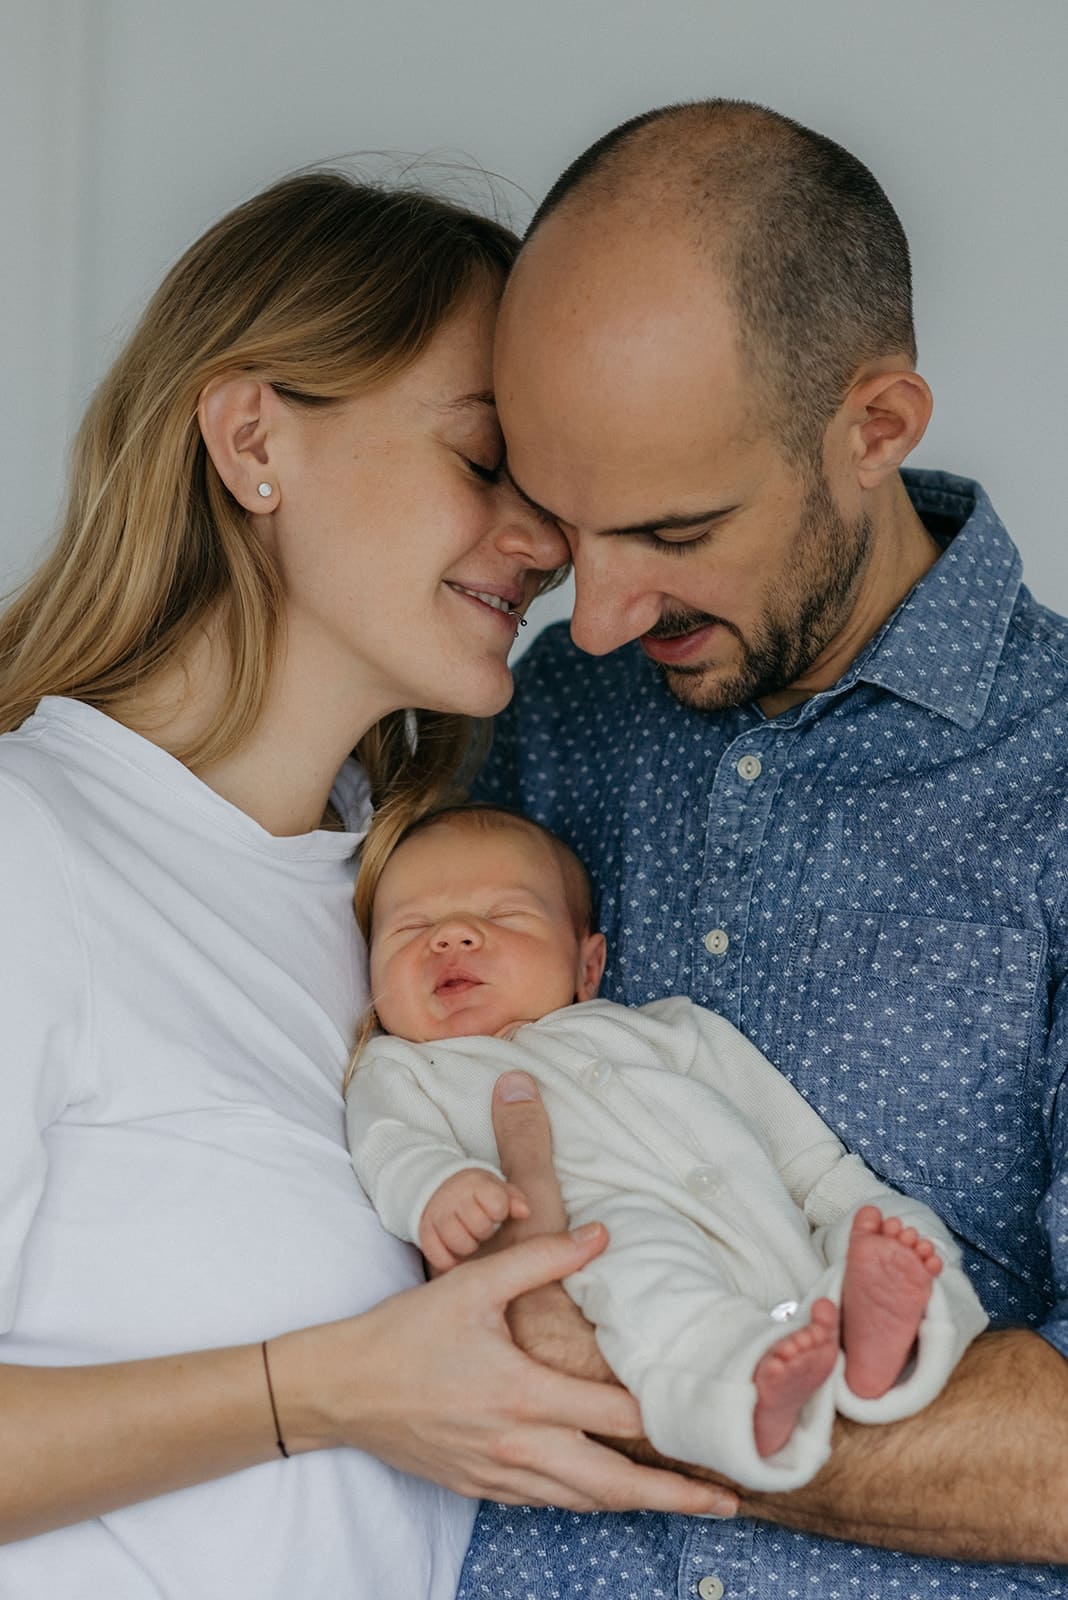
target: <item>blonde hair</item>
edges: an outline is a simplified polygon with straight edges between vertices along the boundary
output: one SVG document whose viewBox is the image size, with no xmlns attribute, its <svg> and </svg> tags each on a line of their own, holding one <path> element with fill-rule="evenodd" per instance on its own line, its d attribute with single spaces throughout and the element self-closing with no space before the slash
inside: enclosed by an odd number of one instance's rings
<svg viewBox="0 0 1068 1600">
<path fill-rule="evenodd" d="M 470 295 L 500 287 L 515 255 L 516 239 L 502 224 L 428 194 L 363 184 L 342 173 L 319 171 L 285 179 L 224 216 L 173 266 L 97 392 L 76 438 L 66 511 L 56 547 L 0 619 L 0 733 L 18 727 L 43 695 L 73 696 L 121 718 L 150 679 L 172 663 L 210 613 L 219 615 L 229 652 L 232 682 L 222 707 L 199 737 L 173 754 L 193 766 L 218 760 L 241 742 L 259 716 L 278 643 L 282 600 L 278 575 L 207 454 L 197 423 L 198 396 L 213 378 L 236 369 L 260 377 L 296 406 L 327 406 L 398 374 L 419 357 L 443 323 Z M 377 819 L 366 849 L 372 860 L 418 813 L 450 797 L 472 756 L 475 727 L 468 718 L 438 713 L 400 711 L 375 724 L 356 749 L 370 776 Z"/>
</svg>

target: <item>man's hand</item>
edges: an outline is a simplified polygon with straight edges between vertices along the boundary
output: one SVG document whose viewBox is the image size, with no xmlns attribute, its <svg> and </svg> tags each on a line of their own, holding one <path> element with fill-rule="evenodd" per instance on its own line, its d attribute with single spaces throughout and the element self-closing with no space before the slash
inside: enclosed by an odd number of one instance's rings
<svg viewBox="0 0 1068 1600">
<path fill-rule="evenodd" d="M 552 1160 L 550 1123 L 533 1080 L 522 1072 L 504 1074 L 495 1085 L 492 1113 L 501 1169 L 526 1197 L 531 1211 L 527 1219 L 507 1221 L 485 1248 L 492 1250 L 535 1234 L 566 1230 L 566 1215 Z M 592 1327 L 559 1283 L 551 1283 L 515 1299 L 508 1308 L 508 1326 L 517 1345 L 536 1360 L 568 1375 L 617 1385 L 618 1381 L 601 1354 Z M 640 1463 L 672 1470 L 713 1483 L 721 1483 L 711 1473 L 660 1457 L 645 1440 L 603 1440 Z M 738 1496 L 723 1486 L 713 1514 L 729 1519 L 738 1510 Z"/>
</svg>

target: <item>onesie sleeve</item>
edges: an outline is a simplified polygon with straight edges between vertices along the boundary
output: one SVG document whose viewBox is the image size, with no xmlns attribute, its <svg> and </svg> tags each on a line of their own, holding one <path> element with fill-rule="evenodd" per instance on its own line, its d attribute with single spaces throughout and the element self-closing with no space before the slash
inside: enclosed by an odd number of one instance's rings
<svg viewBox="0 0 1068 1600">
<path fill-rule="evenodd" d="M 420 1080 L 418 1048 L 390 1037 L 371 1040 L 357 1066 L 347 1094 L 346 1113 L 349 1145 L 356 1174 L 387 1229 L 402 1239 L 418 1244 L 419 1222 L 428 1200 L 444 1181 L 460 1171 L 480 1168 L 504 1180 L 499 1168 L 466 1155 L 451 1125 Z"/>
<path fill-rule="evenodd" d="M 22 1251 L 47 1181 L 47 1129 L 82 1092 L 90 1044 L 91 1018 L 90 990 L 82 924 L 58 826 L 28 787 L 0 772 L 0 1040 L 0 1334 L 12 1328 L 18 1296 Z"/>
</svg>

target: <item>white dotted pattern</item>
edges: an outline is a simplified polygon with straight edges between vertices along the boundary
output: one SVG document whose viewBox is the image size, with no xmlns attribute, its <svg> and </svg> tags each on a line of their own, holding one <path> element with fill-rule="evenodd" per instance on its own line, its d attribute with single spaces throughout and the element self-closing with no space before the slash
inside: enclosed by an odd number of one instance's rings
<svg viewBox="0 0 1068 1600">
<path fill-rule="evenodd" d="M 592 869 L 610 949 L 605 997 L 635 1005 L 681 992 L 729 1017 L 783 1071 L 843 1140 L 892 1184 L 927 1201 L 961 1237 L 967 1270 L 994 1323 L 1031 1323 L 1068 1356 L 1068 1119 L 1056 1106 L 1065 1060 L 1065 902 L 1068 878 L 1068 623 L 1038 606 L 1020 583 L 1020 559 L 981 488 L 945 474 L 906 473 L 911 495 L 945 553 L 835 688 L 772 721 L 751 706 L 711 716 L 678 705 L 637 646 L 597 660 L 577 653 L 563 628 L 548 629 L 523 662 L 514 706 L 503 716 L 481 792 L 523 807 L 568 838 Z M 460 1596 L 695 1595 L 702 1575 L 716 1573 L 730 1596 L 994 1600 L 1068 1594 L 1062 1569 L 954 1564 L 851 1547 L 758 1524 L 592 1518 L 483 1508 Z M 477 1587 L 477 1569 L 492 1546 L 506 1565 L 531 1559 L 530 1540 L 544 1551 L 537 1588 Z M 712 928 L 726 934 L 727 948 L 713 955 L 704 941 Z"/>
</svg>

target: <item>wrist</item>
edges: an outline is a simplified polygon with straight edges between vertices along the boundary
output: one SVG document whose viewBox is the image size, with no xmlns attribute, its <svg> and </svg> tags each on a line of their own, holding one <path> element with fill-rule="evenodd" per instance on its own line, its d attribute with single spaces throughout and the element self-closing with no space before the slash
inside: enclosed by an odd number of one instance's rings
<svg viewBox="0 0 1068 1600">
<path fill-rule="evenodd" d="M 265 1425 L 268 1430 L 277 1429 L 277 1438 L 283 1440 L 288 1457 L 339 1446 L 344 1443 L 341 1421 L 330 1401 L 328 1376 L 333 1367 L 328 1358 L 328 1327 L 314 1327 L 273 1337 L 266 1343 L 274 1405 L 273 1418 L 268 1394 L 264 1395 Z"/>
</svg>

